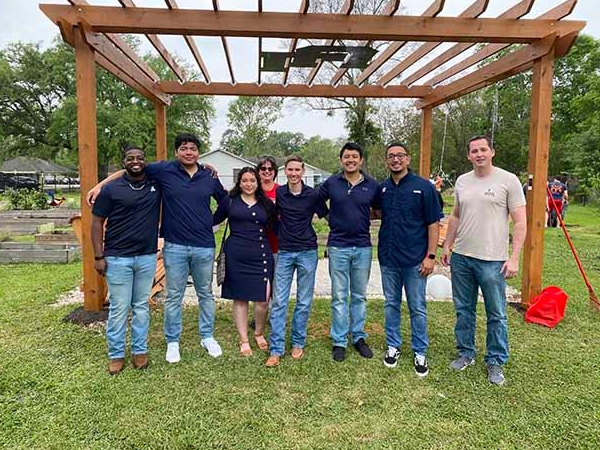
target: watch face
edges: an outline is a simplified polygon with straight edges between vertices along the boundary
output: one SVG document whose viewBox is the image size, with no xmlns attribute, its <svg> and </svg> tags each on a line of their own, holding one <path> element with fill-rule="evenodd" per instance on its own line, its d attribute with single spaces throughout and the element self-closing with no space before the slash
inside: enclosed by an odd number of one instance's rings
<svg viewBox="0 0 600 450">
<path fill-rule="evenodd" d="M 428 254 L 428 258 L 431 259 L 435 259 L 436 255 L 434 254 Z"/>
</svg>

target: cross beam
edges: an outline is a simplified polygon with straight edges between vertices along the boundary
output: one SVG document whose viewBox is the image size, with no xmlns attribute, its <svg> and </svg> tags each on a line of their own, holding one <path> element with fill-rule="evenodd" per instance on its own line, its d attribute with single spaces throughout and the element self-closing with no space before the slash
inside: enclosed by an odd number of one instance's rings
<svg viewBox="0 0 600 450">
<path fill-rule="evenodd" d="M 277 12 L 223 11 L 141 8 L 124 8 L 93 6 L 68 6 L 41 4 L 40 8 L 55 24 L 62 20 L 73 25 L 82 22 L 88 23 L 94 32 L 148 34 L 286 38 L 369 40 L 390 41 L 492 42 L 501 43 L 532 43 L 552 33 L 561 36 L 583 30 L 585 21 L 567 21 L 483 18 L 478 19 L 447 17 L 428 18 L 420 16 L 382 16 L 284 13 Z"/>
</svg>

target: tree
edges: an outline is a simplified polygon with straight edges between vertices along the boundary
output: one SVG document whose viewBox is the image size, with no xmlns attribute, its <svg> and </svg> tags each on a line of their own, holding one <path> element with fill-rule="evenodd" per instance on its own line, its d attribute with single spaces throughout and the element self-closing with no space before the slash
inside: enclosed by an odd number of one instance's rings
<svg viewBox="0 0 600 450">
<path fill-rule="evenodd" d="M 221 148 L 238 155 L 251 156 L 259 156 L 265 153 L 265 144 L 269 135 L 269 128 L 281 115 L 283 100 L 279 98 L 269 97 L 248 97 L 242 96 L 235 99 L 228 105 L 228 129 L 224 132 L 221 142 Z"/>
<path fill-rule="evenodd" d="M 298 154 L 300 150 L 307 142 L 306 137 L 301 133 L 271 131 L 268 136 L 264 144 L 264 153 L 279 157 L 286 157 L 292 154 Z"/>
<path fill-rule="evenodd" d="M 332 173 L 340 171 L 339 152 L 342 144 L 317 135 L 308 139 L 299 150 L 298 154 L 304 158 L 307 163 L 325 170 Z"/>
</svg>

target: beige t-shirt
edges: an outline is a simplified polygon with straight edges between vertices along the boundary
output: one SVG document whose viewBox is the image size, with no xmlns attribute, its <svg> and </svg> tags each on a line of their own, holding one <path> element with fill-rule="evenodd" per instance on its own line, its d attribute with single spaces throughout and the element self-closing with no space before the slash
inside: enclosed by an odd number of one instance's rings
<svg viewBox="0 0 600 450">
<path fill-rule="evenodd" d="M 461 175 L 457 180 L 455 187 L 455 201 L 459 206 L 459 221 L 453 251 L 462 255 L 489 261 L 504 261 L 508 259 L 509 223 L 508 219 L 510 211 L 525 204 L 525 199 L 520 181 L 514 174 L 494 166 L 492 174 L 482 178 L 476 177 L 473 171 Z"/>
</svg>

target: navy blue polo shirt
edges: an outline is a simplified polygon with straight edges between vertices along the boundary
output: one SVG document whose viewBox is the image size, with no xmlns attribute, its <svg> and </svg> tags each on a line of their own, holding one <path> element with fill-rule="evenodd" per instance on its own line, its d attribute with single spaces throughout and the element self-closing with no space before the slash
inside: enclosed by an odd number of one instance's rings
<svg viewBox="0 0 600 450">
<path fill-rule="evenodd" d="M 330 207 L 329 221 L 330 231 L 328 239 L 328 246 L 339 247 L 371 247 L 370 232 L 370 209 L 376 198 L 378 186 L 377 181 L 367 175 L 363 175 L 363 180 L 353 186 L 345 179 L 342 172 L 331 176 L 322 184 L 319 190 L 319 196 L 325 200 L 330 200 L 329 209 Z"/>
<path fill-rule="evenodd" d="M 93 206 L 92 212 L 95 216 L 107 218 L 104 236 L 104 256 L 111 256 L 128 257 L 156 253 L 158 236 L 159 215 L 161 196 L 160 190 L 155 181 L 148 179 L 143 183 L 131 181 L 124 175 L 104 185 Z"/>
<path fill-rule="evenodd" d="M 317 237 L 312 224 L 312 218 L 315 213 L 321 218 L 327 215 L 329 211 L 323 199 L 319 197 L 318 192 L 314 189 L 302 183 L 302 190 L 298 195 L 294 195 L 289 189 L 287 184 L 280 186 L 276 189 L 276 208 L 279 219 L 278 237 L 279 241 L 279 250 L 296 252 L 317 249 Z"/>
<path fill-rule="evenodd" d="M 428 240 L 428 226 L 440 220 L 443 216 L 435 188 L 430 182 L 416 175 L 410 171 L 396 185 L 390 177 L 380 184 L 375 209 L 381 209 L 382 217 L 378 245 L 378 258 L 381 266 L 394 267 L 413 267 L 421 263 L 427 254 Z"/>
<path fill-rule="evenodd" d="M 181 245 L 208 248 L 215 247 L 214 234 L 212 228 L 212 213 L 210 207 L 211 196 L 219 202 L 227 193 L 218 178 L 213 178 L 211 171 L 200 166 L 195 174 L 191 177 L 177 160 L 171 161 L 161 161 L 149 164 L 146 171 L 148 177 L 156 180 L 162 190 L 162 215 L 161 234 L 165 241 Z"/>
</svg>

